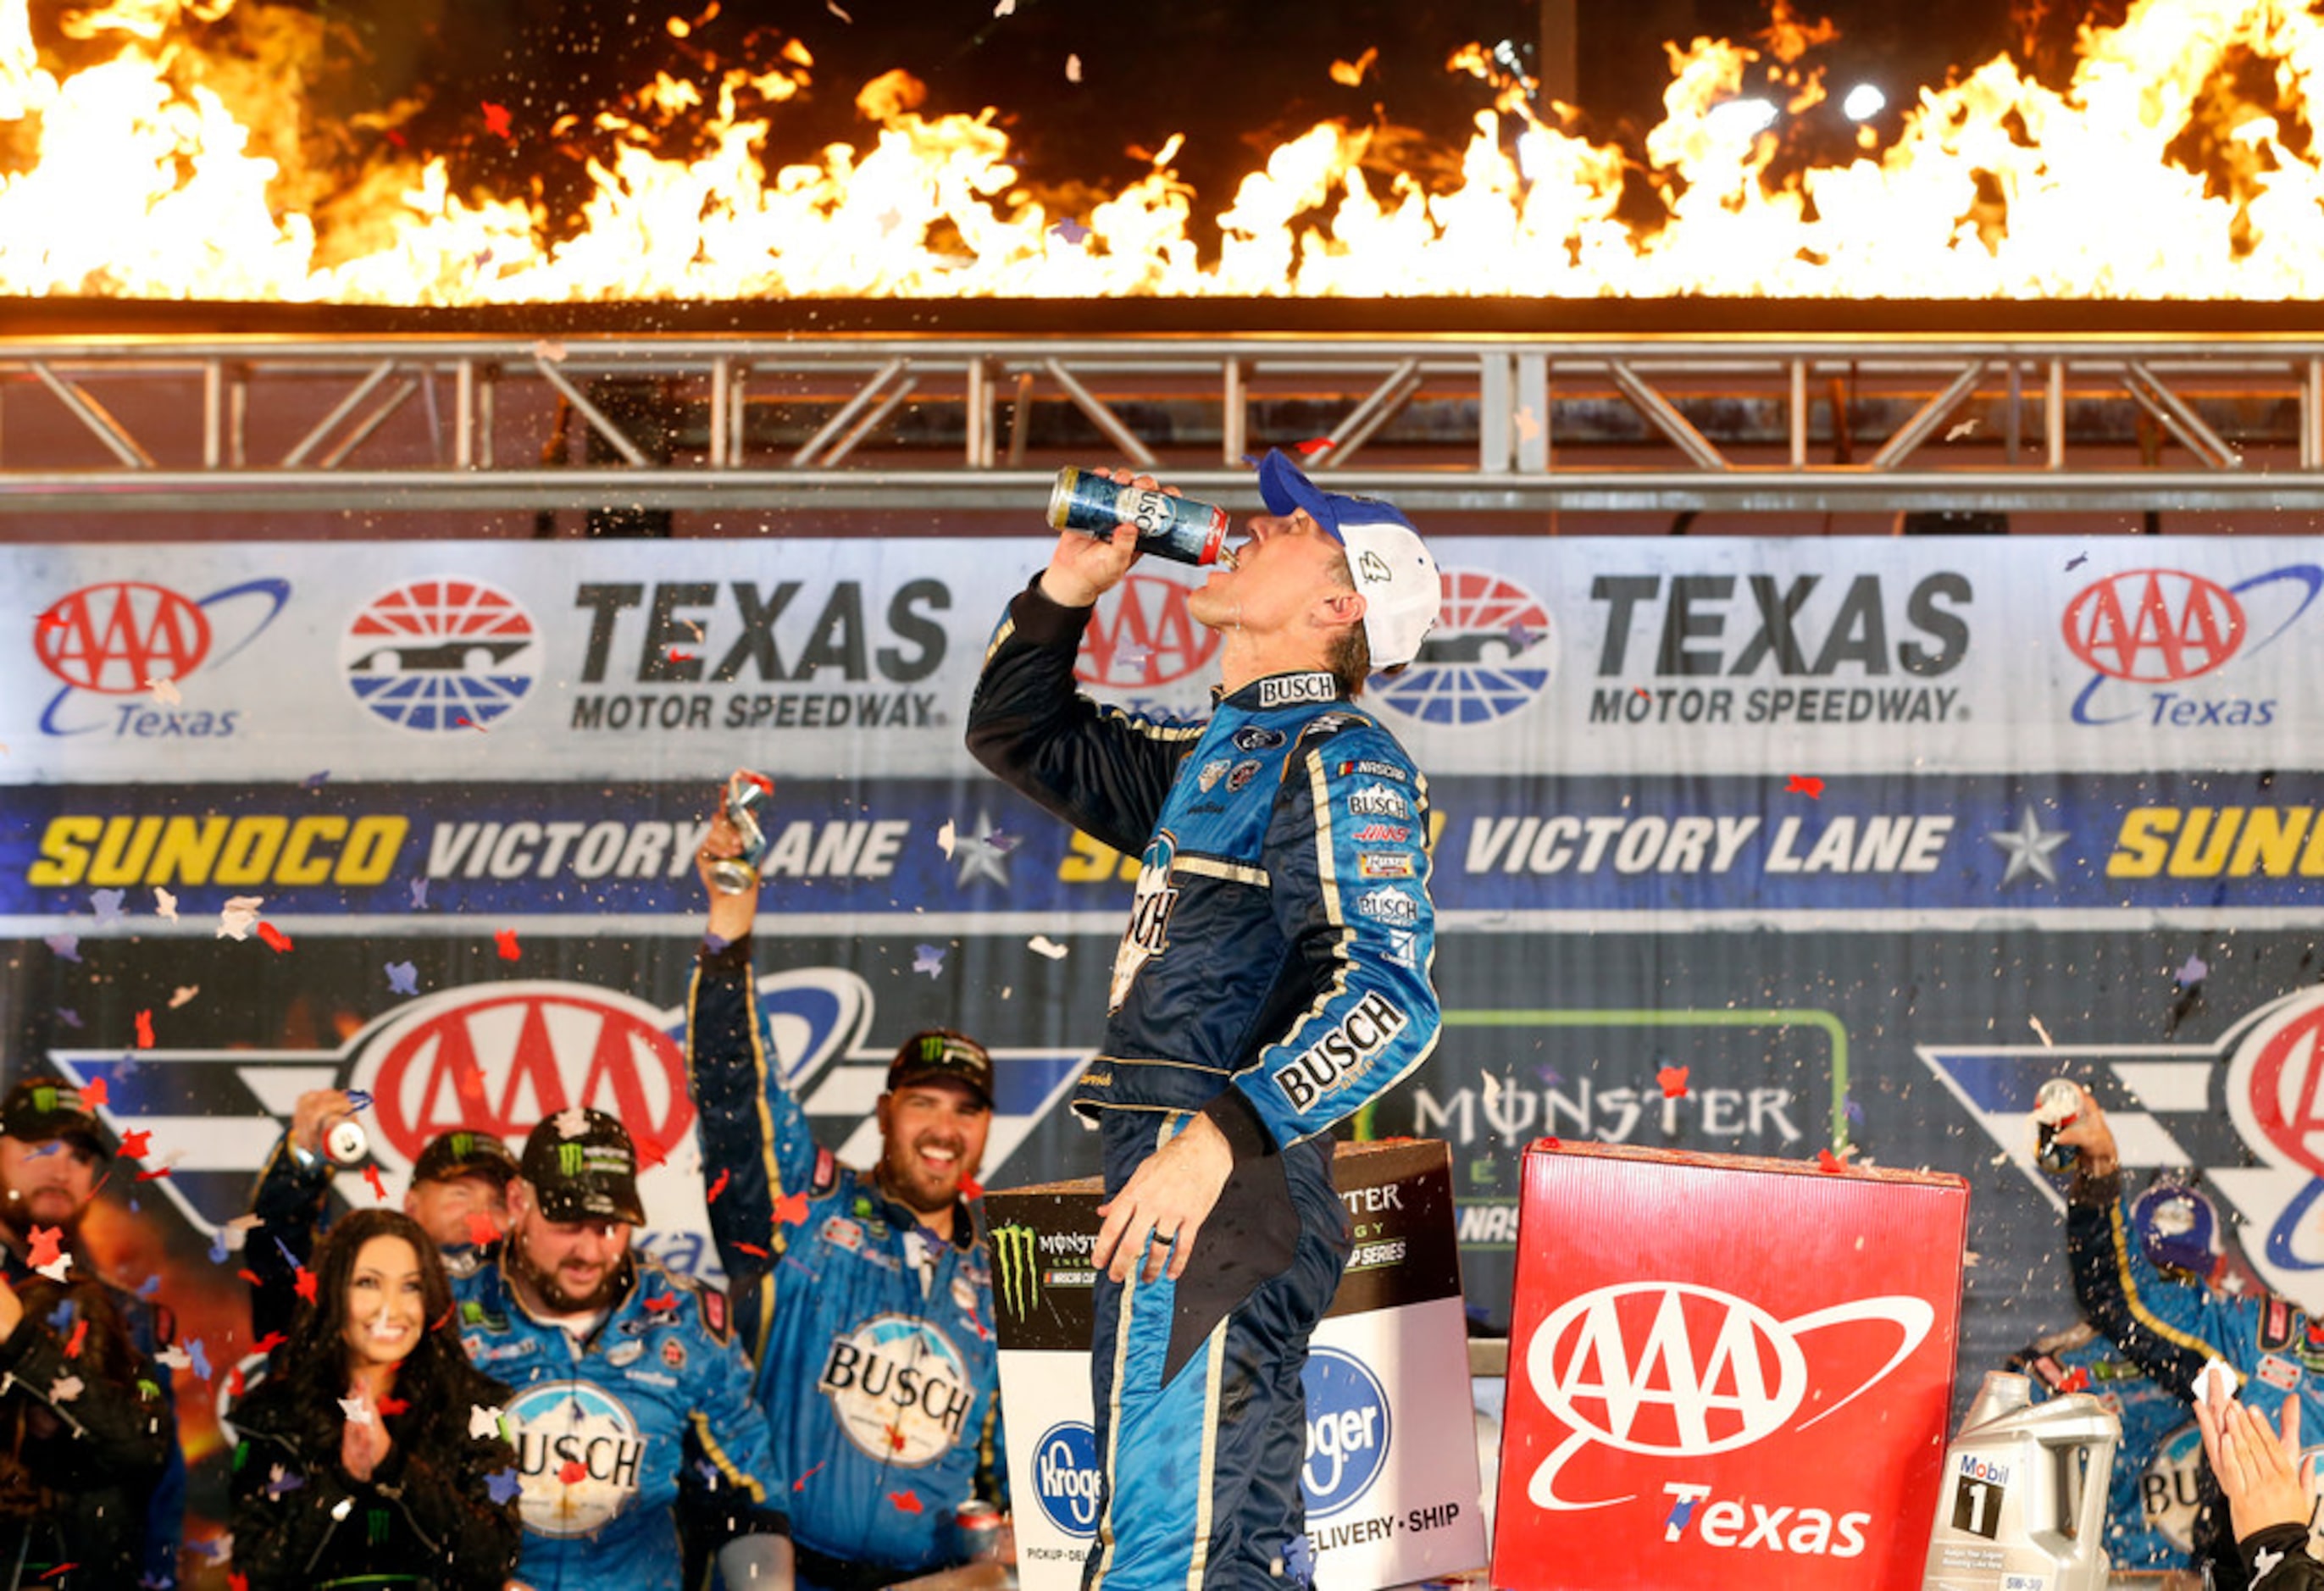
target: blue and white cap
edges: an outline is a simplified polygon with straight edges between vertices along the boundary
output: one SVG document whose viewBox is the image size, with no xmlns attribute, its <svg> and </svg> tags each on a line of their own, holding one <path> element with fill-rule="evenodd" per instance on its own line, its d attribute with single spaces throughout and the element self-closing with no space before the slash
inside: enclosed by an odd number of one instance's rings
<svg viewBox="0 0 2324 1591">
<path fill-rule="evenodd" d="M 1412 662 L 1439 616 L 1443 591 L 1438 569 L 1415 528 L 1395 506 L 1384 501 L 1326 492 L 1315 485 L 1281 449 L 1271 449 L 1259 466 L 1260 493 L 1270 513 L 1283 516 L 1301 509 L 1345 548 L 1357 590 L 1366 598 L 1365 628 L 1373 668 L 1386 671 Z"/>
</svg>

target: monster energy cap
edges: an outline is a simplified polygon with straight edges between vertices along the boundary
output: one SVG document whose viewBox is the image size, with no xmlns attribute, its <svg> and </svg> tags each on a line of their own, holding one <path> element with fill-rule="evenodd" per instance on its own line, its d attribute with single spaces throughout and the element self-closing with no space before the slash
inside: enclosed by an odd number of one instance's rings
<svg viewBox="0 0 2324 1591">
<path fill-rule="evenodd" d="M 605 1112 L 574 1106 L 543 1119 L 529 1135 L 521 1158 L 521 1175 L 533 1187 L 541 1213 L 554 1223 L 609 1220 L 641 1225 L 645 1218 L 636 1182 L 637 1157 L 632 1139 L 619 1120 Z"/>
<path fill-rule="evenodd" d="M 79 1143 L 99 1155 L 108 1153 L 102 1127 L 76 1088 L 51 1077 L 29 1077 L 17 1081 L 0 1106 L 0 1134 L 29 1144 L 61 1139 Z"/>
<path fill-rule="evenodd" d="M 981 1044 L 961 1034 L 948 1029 L 929 1029 L 911 1035 L 899 1047 L 888 1071 L 887 1084 L 889 1090 L 939 1078 L 951 1079 L 966 1086 L 989 1110 L 993 1106 L 993 1067 L 988 1053 Z"/>
<path fill-rule="evenodd" d="M 413 1165 L 413 1183 L 450 1182 L 469 1175 L 483 1177 L 503 1188 L 518 1173 L 517 1163 L 503 1140 L 494 1135 L 461 1128 L 441 1134 L 428 1143 Z"/>
</svg>

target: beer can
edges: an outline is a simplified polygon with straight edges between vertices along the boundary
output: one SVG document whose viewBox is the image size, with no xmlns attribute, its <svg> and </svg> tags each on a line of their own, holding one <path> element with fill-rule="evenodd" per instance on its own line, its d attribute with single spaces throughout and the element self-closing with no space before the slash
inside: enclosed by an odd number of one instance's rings
<svg viewBox="0 0 2324 1591">
<path fill-rule="evenodd" d="M 737 857 L 715 860 L 709 869 L 714 886 L 723 894 L 740 895 L 755 888 L 759 881 L 758 866 L 772 844 L 760 816 L 773 793 L 772 782 L 751 772 L 736 772 L 728 782 L 723 802 L 724 814 L 742 837 L 742 851 Z"/>
<path fill-rule="evenodd" d="M 1218 561 L 1230 520 L 1225 510 L 1213 505 L 1159 492 L 1118 483 L 1098 474 L 1068 466 L 1059 472 L 1049 500 L 1047 518 L 1051 526 L 1102 538 L 1110 537 L 1120 522 L 1135 525 L 1140 552 L 1191 565 L 1206 566 Z"/>
<path fill-rule="evenodd" d="M 2070 1079 L 2053 1078 L 2044 1082 L 2038 1091 L 2034 1114 L 2037 1135 L 2036 1163 L 2045 1171 L 2059 1175 L 2071 1169 L 2080 1156 L 2077 1145 L 2056 1143 L 2055 1134 L 2079 1118 L 2081 1107 L 2080 1090 Z"/>
<path fill-rule="evenodd" d="M 1001 1555 L 1004 1517 L 996 1506 L 977 1497 L 962 1503 L 955 1512 L 954 1525 L 958 1558 L 963 1563 L 996 1562 Z"/>
<path fill-rule="evenodd" d="M 324 1136 L 324 1148 L 330 1160 L 342 1166 L 354 1165 L 362 1161 L 369 1153 L 368 1139 L 364 1128 L 351 1117 L 342 1117 L 332 1125 Z"/>
</svg>

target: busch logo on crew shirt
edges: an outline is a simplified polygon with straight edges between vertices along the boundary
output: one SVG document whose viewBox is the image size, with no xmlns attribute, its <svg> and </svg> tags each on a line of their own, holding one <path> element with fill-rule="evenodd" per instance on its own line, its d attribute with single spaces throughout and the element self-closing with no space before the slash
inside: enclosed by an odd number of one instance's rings
<svg viewBox="0 0 2324 1591">
<path fill-rule="evenodd" d="M 1336 1085 L 1384 1047 L 1408 1025 L 1408 1016 L 1381 992 L 1369 994 L 1319 1041 L 1271 1075 L 1295 1109 L 1305 1110 L 1323 1092 Z"/>
<path fill-rule="evenodd" d="M 887 1314 L 870 1320 L 850 1336 L 835 1336 L 818 1382 L 849 1439 L 874 1462 L 916 1468 L 941 1458 L 960 1437 L 973 1397 L 964 1356 L 943 1332 L 928 1322 Z"/>
<path fill-rule="evenodd" d="M 1170 884 L 1170 872 L 1175 855 L 1175 835 L 1166 830 L 1157 832 L 1143 855 L 1129 921 L 1115 957 L 1111 985 L 1109 1013 L 1120 1009 L 1132 981 L 1147 960 L 1161 954 L 1168 944 L 1168 924 L 1181 892 Z"/>
</svg>

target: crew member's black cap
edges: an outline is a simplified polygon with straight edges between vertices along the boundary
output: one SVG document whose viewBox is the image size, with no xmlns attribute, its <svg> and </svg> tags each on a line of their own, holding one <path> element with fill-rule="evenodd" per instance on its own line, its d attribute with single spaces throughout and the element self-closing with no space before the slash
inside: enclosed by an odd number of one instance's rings
<svg viewBox="0 0 2324 1591">
<path fill-rule="evenodd" d="M 442 1133 L 428 1143 L 414 1163 L 412 1182 L 449 1182 L 469 1174 L 484 1178 L 503 1188 L 520 1171 L 515 1159 L 501 1137 L 464 1128 Z"/>
<path fill-rule="evenodd" d="M 890 1090 L 938 1078 L 951 1079 L 965 1085 L 989 1110 L 994 1103 L 992 1062 L 982 1046 L 962 1034 L 947 1029 L 930 1029 L 913 1035 L 899 1046 L 889 1068 L 886 1086 Z"/>
<path fill-rule="evenodd" d="M 22 1079 L 10 1090 L 0 1108 L 0 1134 L 31 1144 L 60 1139 L 79 1143 L 100 1156 L 109 1152 L 102 1126 L 76 1087 L 52 1077 L 36 1076 Z"/>
<path fill-rule="evenodd" d="M 630 1136 L 618 1119 L 604 1111 L 573 1107 L 545 1118 L 529 1135 L 521 1158 L 521 1174 L 535 1190 L 538 1206 L 548 1219 L 558 1222 L 613 1220 L 641 1225 L 645 1218 L 636 1182 L 637 1156 Z"/>
</svg>

